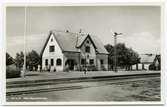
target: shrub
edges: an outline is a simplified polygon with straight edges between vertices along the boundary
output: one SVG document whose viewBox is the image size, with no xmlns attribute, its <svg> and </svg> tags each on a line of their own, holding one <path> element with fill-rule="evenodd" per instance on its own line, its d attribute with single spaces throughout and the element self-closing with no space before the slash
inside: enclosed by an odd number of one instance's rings
<svg viewBox="0 0 167 107">
<path fill-rule="evenodd" d="M 97 67 L 95 65 L 92 65 L 88 66 L 88 71 L 97 71 Z"/>
<path fill-rule="evenodd" d="M 14 64 L 7 66 L 6 69 L 6 78 L 13 78 L 20 77 L 20 75 L 21 73 L 19 69 L 18 70 Z"/>
<path fill-rule="evenodd" d="M 69 72 L 69 67 L 70 66 L 66 65 L 64 71 L 65 72 Z"/>
<path fill-rule="evenodd" d="M 102 72 L 103 71 L 107 71 L 107 70 L 103 64 L 101 67 Z"/>
<path fill-rule="evenodd" d="M 149 66 L 149 70 L 156 70 L 156 68 L 154 64 L 152 64 Z"/>
</svg>

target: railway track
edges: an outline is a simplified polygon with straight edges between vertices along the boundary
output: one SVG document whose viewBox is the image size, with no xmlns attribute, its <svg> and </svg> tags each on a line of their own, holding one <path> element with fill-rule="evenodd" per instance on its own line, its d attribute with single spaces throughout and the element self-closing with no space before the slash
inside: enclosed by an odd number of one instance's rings
<svg viewBox="0 0 167 107">
<path fill-rule="evenodd" d="M 65 84 L 63 87 L 52 87 L 48 88 L 46 87 L 38 89 L 26 90 L 20 91 L 6 92 L 7 97 L 8 96 L 17 95 L 27 94 L 38 93 L 44 92 L 57 91 L 70 90 L 86 88 L 93 87 L 97 87 L 96 85 L 92 86 L 85 86 L 77 85 L 73 85 L 73 83 L 86 82 L 95 82 L 106 81 L 110 81 L 109 83 L 105 83 L 100 85 L 100 86 L 104 85 L 108 85 L 120 83 L 131 82 L 139 81 L 143 81 L 147 79 L 161 78 L 160 77 L 160 73 L 156 73 L 152 74 L 132 75 L 120 76 L 108 77 L 110 76 L 104 77 L 99 77 L 87 78 L 83 78 L 79 80 L 78 79 L 74 79 L 61 81 L 49 80 L 51 81 L 43 81 L 42 83 L 42 81 L 38 83 L 39 82 L 31 83 L 31 82 L 26 84 L 24 83 L 7 84 L 7 89 L 16 88 L 23 87 L 21 88 L 35 87 L 48 85 Z M 64 86 L 67 84 L 72 84 L 69 86 Z"/>
<path fill-rule="evenodd" d="M 120 79 L 118 80 L 125 79 L 141 78 L 151 77 L 160 76 L 160 73 L 153 73 L 151 74 L 144 74 L 130 75 L 126 75 L 110 76 L 104 76 L 90 77 L 74 78 L 57 79 L 46 80 L 30 81 L 26 82 L 28 81 L 22 82 L 15 82 L 7 83 L 6 88 L 10 88 L 25 87 L 33 86 L 46 85 L 52 85 L 57 84 L 70 83 L 81 82 L 96 81 L 102 81 L 113 80 Z"/>
</svg>

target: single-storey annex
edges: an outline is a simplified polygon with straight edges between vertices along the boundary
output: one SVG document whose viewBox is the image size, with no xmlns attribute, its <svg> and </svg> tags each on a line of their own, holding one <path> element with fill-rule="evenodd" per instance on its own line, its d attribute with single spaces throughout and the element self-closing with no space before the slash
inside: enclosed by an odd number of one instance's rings
<svg viewBox="0 0 167 107">
<path fill-rule="evenodd" d="M 156 70 L 160 70 L 161 63 L 160 60 L 160 55 L 152 54 L 142 54 L 138 57 L 140 57 L 140 63 L 133 65 L 132 68 L 134 70 L 154 70 L 152 69 Z M 152 65 L 153 67 L 154 68 L 151 67 Z"/>
<path fill-rule="evenodd" d="M 67 31 L 61 31 L 54 30 L 50 31 L 49 35 L 45 43 L 41 52 L 42 60 L 42 68 L 43 70 L 58 71 L 62 71 L 66 69 L 67 68 L 71 70 L 83 70 L 87 69 L 94 70 L 108 70 L 108 53 L 104 47 L 104 46 L 98 37 L 93 35 L 80 33 L 74 33 Z"/>
</svg>

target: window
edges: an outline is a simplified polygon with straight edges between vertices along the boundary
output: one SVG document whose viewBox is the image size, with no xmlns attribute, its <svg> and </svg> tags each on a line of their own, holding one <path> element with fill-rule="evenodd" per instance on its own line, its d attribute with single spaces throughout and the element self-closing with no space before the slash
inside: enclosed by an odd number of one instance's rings
<svg viewBox="0 0 167 107">
<path fill-rule="evenodd" d="M 83 64 L 81 65 L 86 64 L 86 60 L 85 59 L 81 59 L 81 64 Z"/>
<path fill-rule="evenodd" d="M 104 61 L 102 60 L 100 60 L 101 65 L 105 64 L 104 63 Z"/>
<path fill-rule="evenodd" d="M 90 63 L 91 65 L 94 64 L 94 59 L 90 59 Z"/>
<path fill-rule="evenodd" d="M 90 53 L 90 46 L 86 46 L 85 48 L 85 52 Z"/>
<path fill-rule="evenodd" d="M 62 60 L 60 58 L 56 60 L 58 61 L 55 63 L 59 66 L 63 65 L 62 64 Z"/>
<path fill-rule="evenodd" d="M 49 49 L 50 52 L 54 52 L 55 48 L 54 46 L 50 46 Z"/>
<path fill-rule="evenodd" d="M 89 44 L 89 43 L 88 39 L 86 43 Z"/>
<path fill-rule="evenodd" d="M 48 59 L 45 59 L 45 65 L 48 66 Z"/>
<path fill-rule="evenodd" d="M 51 59 L 51 66 L 55 65 L 54 64 L 54 59 Z"/>
<path fill-rule="evenodd" d="M 51 40 L 52 43 L 53 39 L 53 37 Z"/>
</svg>

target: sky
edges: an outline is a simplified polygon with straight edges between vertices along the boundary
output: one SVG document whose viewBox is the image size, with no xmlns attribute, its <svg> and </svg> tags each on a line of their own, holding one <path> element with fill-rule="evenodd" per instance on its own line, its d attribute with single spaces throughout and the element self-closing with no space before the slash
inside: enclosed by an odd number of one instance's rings
<svg viewBox="0 0 167 107">
<path fill-rule="evenodd" d="M 68 30 L 71 32 L 79 32 L 80 29 L 82 29 L 82 33 L 87 33 L 98 36 L 105 46 L 107 44 L 113 44 L 114 40 L 113 37 L 112 32 L 120 32 L 124 34 L 119 36 L 118 37 L 117 43 L 124 43 L 127 47 L 131 48 L 140 54 L 151 53 L 156 54 L 160 54 L 160 46 L 161 28 L 160 18 L 161 20 L 160 7 L 158 6 L 56 6 L 48 7 L 28 7 L 27 10 L 27 21 L 26 19 L 27 24 L 26 47 L 27 51 L 35 50 L 39 53 L 43 47 L 50 30 L 57 29 L 55 30 L 60 30 L 64 31 Z M 7 51 L 11 56 L 15 57 L 16 53 L 24 50 L 24 15 L 25 17 L 24 11 L 24 7 L 7 7 L 6 14 L 6 38 Z"/>
</svg>

